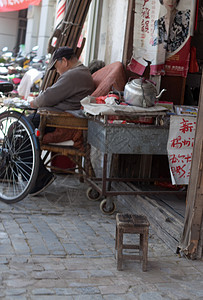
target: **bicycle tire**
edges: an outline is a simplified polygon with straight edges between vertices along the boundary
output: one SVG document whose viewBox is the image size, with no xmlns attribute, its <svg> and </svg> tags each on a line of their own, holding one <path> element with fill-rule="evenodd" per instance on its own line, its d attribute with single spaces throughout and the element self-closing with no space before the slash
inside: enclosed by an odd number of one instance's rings
<svg viewBox="0 0 203 300">
<path fill-rule="evenodd" d="M 35 129 L 32 123 L 28 120 L 24 114 L 14 111 L 4 111 L 0 116 L 0 200 L 6 203 L 14 203 L 20 201 L 26 197 L 34 186 L 38 173 L 39 168 L 40 150 L 39 144 L 35 135 Z"/>
</svg>

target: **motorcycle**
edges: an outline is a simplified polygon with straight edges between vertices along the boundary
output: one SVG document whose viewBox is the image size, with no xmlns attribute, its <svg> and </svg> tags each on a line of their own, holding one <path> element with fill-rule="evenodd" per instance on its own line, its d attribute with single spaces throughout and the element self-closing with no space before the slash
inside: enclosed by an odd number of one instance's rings
<svg viewBox="0 0 203 300">
<path fill-rule="evenodd" d="M 9 51 L 8 52 L 8 47 L 5 47 L 1 49 L 0 62 L 0 76 L 5 76 L 9 74 L 9 68 L 14 66 L 15 64 L 15 59 L 13 55 L 13 52 Z"/>
<path fill-rule="evenodd" d="M 10 62 L 13 56 L 13 53 L 10 51 L 8 51 L 8 47 L 5 47 L 1 49 L 1 53 L 0 62 L 1 63 L 5 64 Z"/>
<path fill-rule="evenodd" d="M 37 55 L 37 51 L 39 47 L 38 46 L 34 46 L 30 52 L 25 56 L 22 55 L 21 52 L 18 54 L 15 60 L 16 63 L 21 67 L 25 69 L 29 69 L 29 67 L 33 60 Z"/>
<path fill-rule="evenodd" d="M 11 91 L 12 93 L 13 88 L 13 84 L 10 82 L 9 81 L 0 79 L 0 97 L 3 98 L 9 95 L 10 93 Z"/>
</svg>

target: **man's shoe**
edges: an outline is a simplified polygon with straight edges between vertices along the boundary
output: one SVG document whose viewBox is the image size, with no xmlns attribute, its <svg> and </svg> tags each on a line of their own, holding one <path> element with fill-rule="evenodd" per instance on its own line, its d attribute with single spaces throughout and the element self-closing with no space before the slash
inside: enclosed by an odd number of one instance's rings
<svg viewBox="0 0 203 300">
<path fill-rule="evenodd" d="M 48 176 L 46 175 L 45 179 L 38 182 L 37 180 L 35 187 L 30 191 L 32 192 L 28 193 L 32 196 L 36 196 L 37 195 L 43 191 L 56 179 L 54 175 L 51 173 L 49 173 Z"/>
</svg>

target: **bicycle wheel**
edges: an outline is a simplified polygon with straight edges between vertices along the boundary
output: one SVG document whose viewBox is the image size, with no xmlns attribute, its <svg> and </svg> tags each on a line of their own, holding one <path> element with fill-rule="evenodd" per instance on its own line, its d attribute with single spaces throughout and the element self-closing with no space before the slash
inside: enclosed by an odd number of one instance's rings
<svg viewBox="0 0 203 300">
<path fill-rule="evenodd" d="M 28 194 L 33 187 L 35 183 L 39 168 L 39 161 L 40 151 L 38 142 L 34 132 L 34 127 L 23 114 L 13 111 L 6 111 L 0 115 L 0 200 L 9 203 L 18 202 L 28 195 Z"/>
</svg>

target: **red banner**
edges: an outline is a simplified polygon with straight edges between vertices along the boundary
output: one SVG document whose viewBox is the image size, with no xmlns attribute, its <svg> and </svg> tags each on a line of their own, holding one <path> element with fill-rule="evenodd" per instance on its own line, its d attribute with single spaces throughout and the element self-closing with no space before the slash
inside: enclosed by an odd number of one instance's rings
<svg viewBox="0 0 203 300">
<path fill-rule="evenodd" d="M 0 0 L 0 12 L 3 12 L 16 11 L 28 8 L 29 5 L 39 5 L 41 1 L 42 0 Z"/>
</svg>

